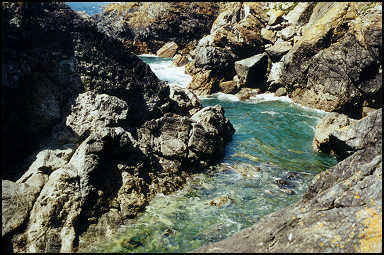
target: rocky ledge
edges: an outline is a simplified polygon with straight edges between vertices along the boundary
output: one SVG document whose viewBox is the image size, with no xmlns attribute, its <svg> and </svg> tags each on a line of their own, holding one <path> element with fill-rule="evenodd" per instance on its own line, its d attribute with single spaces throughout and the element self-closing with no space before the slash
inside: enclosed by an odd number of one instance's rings
<svg viewBox="0 0 384 255">
<path fill-rule="evenodd" d="M 337 165 L 317 175 L 310 184 L 301 201 L 264 217 L 256 224 L 220 242 L 209 244 L 198 249 L 193 252 L 226 252 L 230 253 L 251 252 L 375 252 L 382 253 L 382 108 L 371 113 L 366 117 L 358 121 L 348 118 L 344 115 L 331 114 L 327 116 L 319 123 L 314 140 L 314 148 L 325 152 L 334 151 L 340 161 Z"/>
<path fill-rule="evenodd" d="M 2 148 L 6 153 L 2 173 L 2 249 L 15 252 L 72 252 L 114 235 L 126 219 L 134 217 L 157 192 L 168 193 L 179 189 L 191 174 L 208 168 L 223 157 L 225 144 L 231 139 L 234 130 L 220 105 L 203 108 L 194 94 L 182 88 L 170 87 L 155 76 L 147 65 L 123 46 L 122 42 L 101 32 L 92 18 L 72 11 L 67 5 L 60 3 L 2 3 L 2 55 L 2 129 L 3 135 Z"/>
</svg>

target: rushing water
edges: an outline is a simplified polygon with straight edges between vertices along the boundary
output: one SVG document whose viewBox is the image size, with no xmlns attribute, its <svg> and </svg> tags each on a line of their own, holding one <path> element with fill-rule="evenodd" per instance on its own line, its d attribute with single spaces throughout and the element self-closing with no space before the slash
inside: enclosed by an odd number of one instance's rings
<svg viewBox="0 0 384 255">
<path fill-rule="evenodd" d="M 224 107 L 226 117 L 228 117 L 236 130 L 232 140 L 226 147 L 225 157 L 214 175 L 201 174 L 196 176 L 181 190 L 169 195 L 158 194 L 141 215 L 122 226 L 121 234 L 114 239 L 94 247 L 92 252 L 188 252 L 207 243 L 221 240 L 255 223 L 263 216 L 284 207 L 300 199 L 309 181 L 319 172 L 334 165 L 337 161 L 327 155 L 313 152 L 311 145 L 314 133 L 314 128 L 324 112 L 302 107 L 293 103 L 286 97 L 277 98 L 270 94 L 260 95 L 247 102 L 239 102 L 236 96 L 219 94 L 201 98 L 203 106 L 220 104 Z M 139 56 L 147 62 L 160 79 L 185 87 L 192 77 L 184 74 L 183 68 L 170 67 L 171 59 L 147 56 Z M 288 181 L 282 186 L 277 185 L 279 178 Z"/>
</svg>

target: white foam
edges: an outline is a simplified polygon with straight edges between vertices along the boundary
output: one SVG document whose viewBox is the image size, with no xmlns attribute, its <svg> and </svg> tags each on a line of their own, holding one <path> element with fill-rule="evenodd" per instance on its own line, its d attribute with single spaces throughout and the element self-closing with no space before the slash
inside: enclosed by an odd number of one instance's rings
<svg viewBox="0 0 384 255">
<path fill-rule="evenodd" d="M 151 54 L 143 54 L 139 55 L 136 56 L 140 57 L 158 57 L 158 56 Z"/>
<path fill-rule="evenodd" d="M 191 82 L 192 78 L 189 74 L 185 74 L 185 68 L 184 66 L 178 67 L 172 66 L 172 59 L 159 59 L 154 63 L 148 63 L 151 69 L 160 80 L 169 81 L 167 82 L 171 85 L 176 85 L 181 87 L 186 88 L 189 83 Z M 143 54 L 138 56 L 143 57 L 159 58 L 158 56 L 147 54 Z"/>
<path fill-rule="evenodd" d="M 273 116 L 274 115 L 279 113 L 272 111 L 264 111 L 260 113 L 262 113 L 269 114 Z"/>
<path fill-rule="evenodd" d="M 281 96 L 279 97 L 272 93 L 263 93 L 265 94 L 260 94 L 253 96 L 249 98 L 251 102 L 256 103 L 268 101 L 281 101 L 290 103 L 294 102 L 287 96 Z"/>
</svg>

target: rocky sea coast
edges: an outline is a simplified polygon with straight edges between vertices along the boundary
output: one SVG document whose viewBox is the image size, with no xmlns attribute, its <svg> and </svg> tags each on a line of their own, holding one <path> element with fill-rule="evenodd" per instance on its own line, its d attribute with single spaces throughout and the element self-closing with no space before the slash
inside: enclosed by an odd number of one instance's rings
<svg viewBox="0 0 384 255">
<path fill-rule="evenodd" d="M 235 114 L 216 102 L 204 107 L 212 95 L 224 95 L 238 102 L 238 108 L 250 109 L 255 98 L 274 95 L 301 107 L 321 110 L 322 118 L 315 123 L 310 153 L 289 147 L 286 158 L 325 155 L 334 157 L 337 162 L 327 169 L 323 169 L 313 177 L 295 202 L 257 219 L 251 226 L 221 238 L 219 226 L 205 232 L 207 242 L 190 252 L 382 252 L 382 4 L 374 2 L 227 2 L 114 3 L 104 6 L 102 12 L 93 15 L 71 9 L 66 3 L 2 2 L 2 249 L 7 252 L 71 252 L 86 251 L 94 244 L 115 238 L 122 227 L 143 214 L 161 196 L 171 195 L 191 185 L 191 180 L 200 174 L 214 175 L 221 171 L 235 171 L 238 175 L 251 179 L 273 170 L 279 156 L 269 153 L 279 147 L 286 149 L 283 139 L 272 137 L 282 145 L 273 147 L 253 137 L 247 137 L 250 146 L 262 146 L 269 161 L 251 165 L 244 162 L 232 165 L 221 163 L 228 154 L 228 147 L 237 142 L 236 132 L 242 132 L 238 122 L 229 118 Z M 143 59 L 142 54 L 172 59 L 172 68 L 184 68 L 186 74 L 191 76 L 186 87 L 181 87 L 162 80 Z M 293 181 L 304 182 L 300 176 L 305 173 L 291 171 L 278 178 L 270 178 L 278 191 L 288 197 L 298 192 L 292 189 Z M 210 200 L 208 206 L 215 208 L 229 207 L 238 202 L 232 193 Z M 255 163 L 261 159 L 247 151 L 231 153 Z M 123 246 L 136 248 L 144 244 L 129 239 Z M 175 234 L 175 229 L 169 226 L 162 234 L 163 238 Z M 213 185 L 199 183 L 197 189 L 214 189 Z M 272 107 L 261 112 L 274 116 Z M 320 162 L 314 162 L 312 167 L 325 166 Z M 242 115 L 254 119 L 247 110 Z M 266 198 L 275 191 L 265 190 Z M 285 112 L 284 118 L 295 113 Z M 162 223 L 173 225 L 163 218 Z"/>
</svg>

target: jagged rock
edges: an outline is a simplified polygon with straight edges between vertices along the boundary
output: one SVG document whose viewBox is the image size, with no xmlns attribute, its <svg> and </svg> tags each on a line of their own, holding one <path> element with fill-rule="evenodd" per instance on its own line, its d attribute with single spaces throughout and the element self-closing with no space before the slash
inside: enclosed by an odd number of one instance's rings
<svg viewBox="0 0 384 255">
<path fill-rule="evenodd" d="M 277 34 L 273 31 L 263 28 L 262 30 L 261 28 L 261 35 L 263 39 L 267 41 L 273 43 L 271 44 L 275 43 L 276 39 L 275 35 Z"/>
<path fill-rule="evenodd" d="M 128 218 L 135 217 L 158 192 L 169 193 L 181 188 L 189 175 L 206 168 L 224 158 L 224 145 L 232 138 L 234 130 L 228 119 L 224 118 L 224 110 L 219 106 L 203 108 L 195 95 L 185 89 L 172 87 L 161 81 L 152 73 L 148 65 L 129 52 L 120 41 L 100 32 L 92 18 L 88 16 L 78 14 L 62 3 L 45 3 L 33 4 L 3 3 L 3 39 L 6 55 L 3 59 L 6 72 L 5 92 L 8 99 L 29 100 L 26 104 L 7 108 L 4 112 L 4 125 L 8 125 L 5 132 L 14 132 L 22 138 L 31 126 L 37 132 L 34 146 L 19 154 L 17 159 L 25 161 L 22 166 L 12 165 L 18 172 L 7 173 L 18 182 L 3 181 L 3 233 L 6 250 L 16 252 L 74 252 L 111 237 Z M 41 118 L 26 124 L 14 119 L 22 117 L 28 121 L 30 116 Z M 3 147 L 11 146 L 16 140 L 3 142 Z M 28 98 L 32 89 L 36 98 Z M 19 67 L 21 58 L 26 62 Z M 11 200 L 20 202 L 11 204 Z"/>
<path fill-rule="evenodd" d="M 186 64 L 190 62 L 189 61 L 187 57 L 179 54 L 176 54 L 174 57 L 174 59 L 172 63 L 172 65 L 173 65 L 178 67 L 186 65 Z"/>
<path fill-rule="evenodd" d="M 170 99 L 172 100 L 171 107 L 171 111 L 178 114 L 184 115 L 191 116 L 202 108 L 202 106 L 198 98 L 194 93 L 187 89 L 174 85 L 170 85 Z"/>
<path fill-rule="evenodd" d="M 280 31 L 281 38 L 286 41 L 287 41 L 293 37 L 296 32 L 296 31 L 295 27 L 290 26 L 285 28 Z"/>
<path fill-rule="evenodd" d="M 271 26 L 277 24 L 275 23 L 279 23 L 284 19 L 282 18 L 285 13 L 283 10 L 276 10 L 272 9 L 271 11 L 270 9 L 269 18 L 268 25 L 270 25 Z"/>
<path fill-rule="evenodd" d="M 268 66 L 268 57 L 266 53 L 262 53 L 264 54 L 259 54 L 246 59 L 241 60 L 235 62 L 235 69 L 238 76 L 243 86 L 248 87 L 255 88 L 259 86 L 261 89 L 265 90 L 264 85 L 266 78 Z"/>
<path fill-rule="evenodd" d="M 295 102 L 327 111 L 335 111 L 348 114 L 350 117 L 357 118 L 361 117 L 361 110 L 364 99 L 368 101 L 370 107 L 381 108 L 382 101 L 378 96 L 381 92 L 382 74 L 378 71 L 381 63 L 380 53 L 376 50 L 381 48 L 381 27 L 382 21 L 379 17 L 380 11 L 373 15 L 356 14 L 353 10 L 358 7 L 353 3 L 318 3 L 314 8 L 310 20 L 303 28 L 303 35 L 285 57 L 284 55 L 281 79 L 287 89 L 290 96 Z M 362 34 L 372 35 L 370 42 L 364 39 Z M 354 21 L 350 22 L 353 17 Z"/>
<path fill-rule="evenodd" d="M 216 77 L 215 72 L 211 70 L 207 70 L 209 71 L 201 71 L 196 73 L 192 78 L 191 82 L 189 83 L 187 88 L 191 90 L 197 95 L 208 95 L 217 92 L 218 80 Z"/>
<path fill-rule="evenodd" d="M 276 63 L 272 63 L 270 71 L 268 76 L 267 83 L 268 81 L 269 90 L 272 91 L 276 90 L 277 88 L 281 86 L 282 82 L 281 81 L 281 71 L 283 63 L 281 62 L 274 62 Z"/>
<path fill-rule="evenodd" d="M 296 7 L 283 17 L 283 18 L 288 21 L 288 23 L 295 26 L 298 25 L 302 25 L 306 24 L 309 20 L 312 13 L 313 7 L 314 9 L 315 3 L 313 2 L 300 2 L 295 6 Z"/>
<path fill-rule="evenodd" d="M 221 82 L 219 85 L 220 89 L 223 93 L 230 94 L 235 94 L 238 90 L 238 88 L 236 82 L 232 80 L 233 81 L 229 81 Z"/>
<path fill-rule="evenodd" d="M 6 236 L 10 234 L 18 228 L 22 226 L 28 219 L 30 211 L 37 196 L 40 191 L 40 188 L 24 183 L 17 183 L 10 181 L 6 180 L 2 180 L 2 238 L 6 238 Z"/>
<path fill-rule="evenodd" d="M 366 117 L 367 115 L 368 117 L 368 114 L 375 111 L 376 109 L 369 107 L 363 107 L 362 110 L 362 118 Z"/>
<path fill-rule="evenodd" d="M 251 253 L 264 252 L 382 252 L 382 246 L 382 143 L 381 128 L 375 120 L 372 119 L 368 122 L 375 123 L 372 127 L 371 131 L 379 136 L 375 143 L 371 142 L 342 161 L 335 166 L 319 174 L 313 179 L 304 195 L 303 199 L 285 208 L 264 217 L 254 225 L 219 242 L 207 244 L 192 252 L 247 252 Z M 358 140 L 364 140 L 365 133 L 356 133 Z M 381 110 L 375 112 L 377 117 L 381 116 Z"/>
<path fill-rule="evenodd" d="M 220 89 L 218 81 L 230 81 L 235 74 L 234 61 L 250 57 L 262 51 L 263 40 L 260 34 L 260 31 L 266 22 L 266 17 L 259 3 L 254 4 L 236 3 L 229 3 L 216 19 L 211 30 L 211 34 L 204 37 L 200 40 L 195 50 L 195 58 L 186 67 L 186 72 L 193 75 L 192 81 L 188 88 L 193 90 L 196 88 L 201 95 L 201 87 L 208 87 L 211 89 L 205 89 L 203 93 L 212 93 L 216 92 Z M 208 85 L 198 84 L 197 80 L 204 82 Z"/>
<path fill-rule="evenodd" d="M 371 144 L 378 143 L 381 136 L 381 131 L 380 127 L 382 123 L 382 110 L 380 109 L 373 112 L 366 117 L 358 121 L 350 119 L 345 115 L 334 113 L 329 114 L 317 125 L 313 142 L 313 146 L 314 150 L 335 154 L 340 159 L 344 159 L 356 151 L 361 150 Z"/>
<path fill-rule="evenodd" d="M 265 50 L 272 60 L 273 61 L 275 62 L 280 60 L 282 56 L 292 49 L 292 46 L 290 42 L 281 41 L 277 41 L 274 45 L 265 49 Z"/>
<path fill-rule="evenodd" d="M 120 40 L 124 40 L 126 46 L 132 50 L 136 54 L 150 53 L 154 54 L 166 43 L 173 40 L 181 49 L 186 47 L 188 43 L 194 40 L 198 40 L 205 35 L 209 33 L 213 22 L 218 15 L 219 3 L 187 2 L 168 2 L 156 3 L 134 2 L 125 3 L 112 3 L 103 8 L 103 12 L 95 17 L 97 23 L 100 31 L 105 32 L 114 31 L 111 35 Z M 126 36 L 132 34 L 132 36 Z"/>
<path fill-rule="evenodd" d="M 160 57 L 164 57 L 173 58 L 178 48 L 178 45 L 174 42 L 169 42 L 165 44 L 156 52 L 156 55 Z"/>
</svg>

